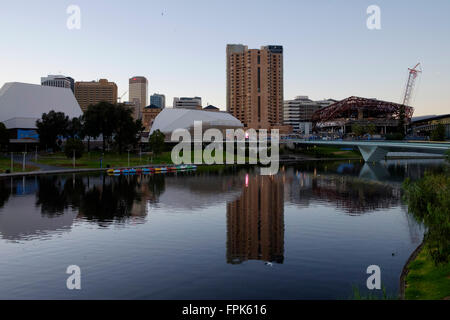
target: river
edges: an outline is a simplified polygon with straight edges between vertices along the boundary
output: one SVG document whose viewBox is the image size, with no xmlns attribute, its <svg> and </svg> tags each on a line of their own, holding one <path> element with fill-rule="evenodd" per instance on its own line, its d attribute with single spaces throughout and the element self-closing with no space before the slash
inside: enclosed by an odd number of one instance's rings
<svg viewBox="0 0 450 320">
<path fill-rule="evenodd" d="M 307 162 L 290 166 L 282 166 L 276 176 L 260 176 L 255 168 L 229 169 L 218 172 L 191 172 L 142 176 L 109 176 L 100 174 L 60 175 L 0 179 L 0 299 L 350 299 L 355 286 L 366 293 L 367 267 L 374 264 L 380 267 L 382 283 L 390 297 L 398 294 L 400 273 L 408 257 L 421 242 L 424 230 L 409 214 L 401 199 L 401 183 L 407 177 L 419 179 L 424 172 L 443 165 L 441 160 L 393 160 L 377 164 L 366 164 L 359 162 Z M 67 290 L 67 266 L 78 265 L 81 271 L 81 290 Z"/>
</svg>

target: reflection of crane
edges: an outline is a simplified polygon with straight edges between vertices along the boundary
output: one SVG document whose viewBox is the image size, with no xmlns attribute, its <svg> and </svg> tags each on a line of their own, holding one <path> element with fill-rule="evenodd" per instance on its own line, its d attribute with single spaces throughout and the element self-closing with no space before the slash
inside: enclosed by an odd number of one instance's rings
<svg viewBox="0 0 450 320">
<path fill-rule="evenodd" d="M 411 101 L 412 92 L 414 87 L 417 76 L 422 72 L 422 70 L 420 66 L 420 63 L 418 63 L 412 68 L 408 68 L 409 72 L 408 80 L 406 86 L 405 92 L 404 94 L 403 105 L 410 105 Z"/>
<path fill-rule="evenodd" d="M 121 103 L 122 99 L 128 92 L 127 90 L 124 94 L 121 94 L 123 95 L 118 98 L 118 102 Z"/>
</svg>

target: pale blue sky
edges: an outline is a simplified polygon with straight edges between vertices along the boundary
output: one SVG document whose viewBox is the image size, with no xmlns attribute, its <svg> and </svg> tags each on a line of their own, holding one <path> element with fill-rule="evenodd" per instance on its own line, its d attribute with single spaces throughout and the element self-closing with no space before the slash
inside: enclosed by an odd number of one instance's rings
<svg viewBox="0 0 450 320">
<path fill-rule="evenodd" d="M 205 105 L 209 103 L 225 109 L 226 105 L 226 70 L 225 51 L 227 43 L 242 43 L 254 48 L 269 44 L 284 45 L 284 75 L 285 99 L 291 99 L 298 95 L 308 95 L 313 99 L 331 98 L 340 99 L 355 95 L 400 102 L 407 76 L 407 69 L 420 61 L 423 65 L 424 73 L 419 81 L 413 105 L 416 109 L 415 115 L 450 113 L 450 0 L 425 1 L 421 0 L 321 0 L 309 1 L 217 0 L 161 1 L 127 0 L 70 0 L 10 1 L 0 0 L 0 86 L 11 81 L 39 83 L 42 75 L 62 73 L 84 81 L 105 78 L 118 83 L 120 95 L 128 90 L 128 78 L 137 74 L 149 78 L 149 93 L 164 93 L 170 107 L 174 96 L 201 96 Z M 366 26 L 366 8 L 373 3 L 381 8 L 381 30 L 368 30 Z M 81 8 L 81 30 L 67 30 L 67 7 L 73 3 Z"/>
</svg>

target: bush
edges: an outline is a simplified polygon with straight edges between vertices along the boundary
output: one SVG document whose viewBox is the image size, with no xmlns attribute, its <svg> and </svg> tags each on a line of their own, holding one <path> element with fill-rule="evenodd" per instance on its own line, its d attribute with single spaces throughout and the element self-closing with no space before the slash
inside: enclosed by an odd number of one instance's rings
<svg viewBox="0 0 450 320">
<path fill-rule="evenodd" d="M 427 228 L 425 238 L 425 242 L 435 263 L 446 263 L 450 261 L 450 177 L 449 172 L 445 171 L 441 173 L 435 173 L 427 172 L 423 178 L 412 183 L 408 178 L 404 181 L 405 199 L 408 204 L 409 212 L 413 214 L 417 221 L 424 223 Z"/>
<path fill-rule="evenodd" d="M 84 145 L 82 141 L 78 139 L 68 139 L 65 146 L 64 151 L 67 158 L 73 158 L 74 152 L 75 150 L 75 158 L 78 159 L 82 157 L 84 150 Z"/>
<path fill-rule="evenodd" d="M 404 134 L 400 133 L 401 132 L 398 132 L 394 133 L 386 134 L 386 140 L 403 140 L 404 138 Z"/>
<path fill-rule="evenodd" d="M 436 128 L 432 130 L 430 137 L 430 140 L 435 141 L 444 141 L 445 139 L 445 126 L 442 124 L 438 124 Z"/>
</svg>

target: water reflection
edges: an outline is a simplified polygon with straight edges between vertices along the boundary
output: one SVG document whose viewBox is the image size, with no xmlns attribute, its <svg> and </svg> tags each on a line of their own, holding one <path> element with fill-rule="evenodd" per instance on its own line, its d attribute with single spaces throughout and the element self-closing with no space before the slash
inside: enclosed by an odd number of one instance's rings
<svg viewBox="0 0 450 320">
<path fill-rule="evenodd" d="M 3 238 L 11 240 L 31 239 L 70 230 L 75 221 L 94 223 L 103 228 L 118 224 L 122 225 L 147 223 L 147 217 L 153 209 L 162 208 L 168 212 L 178 212 L 189 213 L 214 206 L 223 206 L 227 221 L 227 262 L 235 264 L 248 260 L 261 260 L 282 263 L 284 259 L 284 204 L 288 203 L 304 208 L 314 204 L 332 206 L 349 215 L 358 215 L 379 210 L 384 210 L 401 204 L 401 183 L 405 177 L 418 178 L 427 170 L 440 167 L 441 161 L 437 160 L 411 161 L 392 161 L 379 164 L 366 164 L 359 162 L 307 162 L 296 166 L 282 167 L 278 175 L 270 177 L 260 176 L 253 169 L 228 170 L 218 173 L 183 173 L 164 175 L 111 177 L 102 175 L 65 175 L 7 179 L 0 179 L 0 233 Z"/>
<path fill-rule="evenodd" d="M 238 264 L 248 260 L 260 260 L 279 263 L 283 263 L 284 256 L 284 184 L 282 175 L 272 176 L 252 176 L 246 175 L 245 180 L 245 186 L 240 197 L 235 201 L 227 203 L 227 262 L 233 264 Z"/>
</svg>

